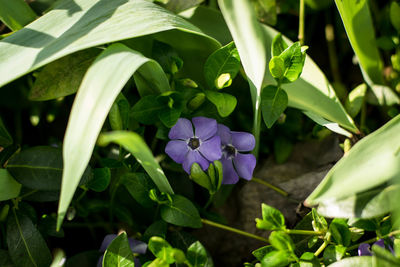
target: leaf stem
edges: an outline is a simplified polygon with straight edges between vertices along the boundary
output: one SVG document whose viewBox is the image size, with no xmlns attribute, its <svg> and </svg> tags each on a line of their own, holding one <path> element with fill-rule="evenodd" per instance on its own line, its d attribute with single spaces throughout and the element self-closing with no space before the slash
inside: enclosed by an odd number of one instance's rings
<svg viewBox="0 0 400 267">
<path fill-rule="evenodd" d="M 205 209 L 207 209 L 212 202 L 213 200 L 214 194 L 210 194 L 208 200 L 205 205 L 204 208 Z"/>
<path fill-rule="evenodd" d="M 20 199 L 22 199 L 39 191 L 40 190 L 35 189 L 31 191 L 26 193 L 24 195 L 17 197 Z"/>
<path fill-rule="evenodd" d="M 245 236 L 251 238 L 259 240 L 264 242 L 269 243 L 268 239 L 252 234 L 238 229 L 221 224 L 211 221 L 201 218 L 202 223 L 212 226 L 229 231 L 233 232 L 237 234 Z"/>
<path fill-rule="evenodd" d="M 292 229 L 286 229 L 285 232 L 289 234 L 307 235 L 323 235 L 326 233 L 319 231 L 306 230 Z"/>
<path fill-rule="evenodd" d="M 277 186 L 274 185 L 266 181 L 259 178 L 254 177 L 250 180 L 252 181 L 266 186 L 280 194 L 285 197 L 286 197 L 290 194 L 289 193 L 282 189 Z"/>
<path fill-rule="evenodd" d="M 305 5 L 304 0 L 300 0 L 299 15 L 299 29 L 298 38 L 301 45 L 305 44 L 304 43 L 304 33 L 305 15 Z"/>
<path fill-rule="evenodd" d="M 381 237 L 376 237 L 372 238 L 360 243 L 354 245 L 347 248 L 346 251 L 350 251 L 357 248 L 362 244 L 366 243 L 368 244 L 379 240 L 380 239 L 387 238 L 385 237 L 390 237 L 394 235 L 400 234 L 400 230 L 395 230 L 397 231 L 389 232 L 391 233 L 385 235 Z"/>
<path fill-rule="evenodd" d="M 317 257 L 322 253 L 329 243 L 330 243 L 331 235 L 329 235 L 327 239 L 325 239 L 323 243 L 317 250 L 314 254 L 315 257 Z"/>
</svg>

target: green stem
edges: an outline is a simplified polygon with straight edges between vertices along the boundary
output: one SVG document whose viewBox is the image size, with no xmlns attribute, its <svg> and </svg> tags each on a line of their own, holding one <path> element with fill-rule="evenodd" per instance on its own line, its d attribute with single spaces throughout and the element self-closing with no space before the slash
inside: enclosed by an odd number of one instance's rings
<svg viewBox="0 0 400 267">
<path fill-rule="evenodd" d="M 305 15 L 305 5 L 304 0 L 300 0 L 299 15 L 299 29 L 298 38 L 301 45 L 305 44 L 304 43 L 304 33 Z"/>
<path fill-rule="evenodd" d="M 255 138 L 255 147 L 253 151 L 253 155 L 254 154 L 257 159 L 258 157 L 259 149 L 260 143 L 259 145 L 260 140 L 261 120 L 261 107 L 260 103 L 261 101 L 261 97 L 256 97 L 254 112 L 253 130 L 253 134 Z"/>
<path fill-rule="evenodd" d="M 317 257 L 322 253 L 329 243 L 330 243 L 331 235 L 329 235 L 327 239 L 325 239 L 323 243 L 317 250 L 314 254 L 315 257 Z"/>
<path fill-rule="evenodd" d="M 36 189 L 33 190 L 21 196 L 19 196 L 19 199 L 22 199 L 39 191 Z"/>
<path fill-rule="evenodd" d="M 213 200 L 214 194 L 210 194 L 208 200 L 205 205 L 204 208 L 205 209 L 207 209 L 212 202 Z"/>
<path fill-rule="evenodd" d="M 365 97 L 364 97 L 361 110 L 360 121 L 360 131 L 365 133 L 365 128 L 367 127 L 365 127 L 367 111 L 366 108 L 367 108 L 366 103 Z"/>
<path fill-rule="evenodd" d="M 289 234 L 307 235 L 322 235 L 326 234 L 324 232 L 316 231 L 306 230 L 290 229 L 286 229 L 285 232 Z"/>
<path fill-rule="evenodd" d="M 269 243 L 268 239 L 252 234 L 238 229 L 234 228 L 221 224 L 211 221 L 202 218 L 201 221 L 205 224 L 212 226 L 229 231 L 233 232 L 237 234 L 245 236 L 251 238 L 259 240 L 264 242 Z"/>
<path fill-rule="evenodd" d="M 266 186 L 280 194 L 285 197 L 289 196 L 289 193 L 282 189 L 277 186 L 274 185 L 269 183 L 264 180 L 254 177 L 250 180 L 252 181 Z"/>
<path fill-rule="evenodd" d="M 380 239 L 387 238 L 385 237 L 390 237 L 394 235 L 400 234 L 400 230 L 395 230 L 397 231 L 390 232 L 390 233 L 385 235 L 381 237 L 375 237 L 360 243 L 354 245 L 347 248 L 346 251 L 350 251 L 354 249 L 357 249 L 361 244 L 368 243 L 366 244 L 372 243 L 379 240 Z"/>
</svg>

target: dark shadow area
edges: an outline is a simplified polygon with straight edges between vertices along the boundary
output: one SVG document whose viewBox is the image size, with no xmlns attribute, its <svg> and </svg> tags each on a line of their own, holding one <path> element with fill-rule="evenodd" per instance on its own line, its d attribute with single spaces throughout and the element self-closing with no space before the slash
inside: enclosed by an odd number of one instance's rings
<svg viewBox="0 0 400 267">
<path fill-rule="evenodd" d="M 39 48 L 43 47 L 47 44 L 55 40 L 56 38 L 52 36 L 42 32 L 28 28 L 24 28 L 20 30 L 19 29 L 18 34 L 14 34 L 9 37 L 2 40 L 2 42 L 8 43 L 20 46 L 26 47 Z M 20 36 L 24 36 L 24 38 L 20 38 Z"/>
</svg>

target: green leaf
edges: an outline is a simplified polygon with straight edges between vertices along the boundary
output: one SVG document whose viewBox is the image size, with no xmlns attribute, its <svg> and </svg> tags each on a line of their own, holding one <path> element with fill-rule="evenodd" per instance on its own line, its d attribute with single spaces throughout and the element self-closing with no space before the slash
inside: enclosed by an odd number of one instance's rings
<svg viewBox="0 0 400 267">
<path fill-rule="evenodd" d="M 6 147 L 12 144 L 13 142 L 13 140 L 11 136 L 7 130 L 0 116 L 0 146 L 5 147 Z"/>
<path fill-rule="evenodd" d="M 149 95 L 141 98 L 132 108 L 130 112 L 130 113 L 133 118 L 141 123 L 148 125 L 153 124 L 157 121 L 158 115 L 159 112 L 163 110 L 164 107 L 160 106 L 160 105 L 157 100 L 157 96 L 153 95 Z"/>
<path fill-rule="evenodd" d="M 158 236 L 165 239 L 166 238 L 167 230 L 167 223 L 161 220 L 160 220 L 152 223 L 146 230 L 143 235 L 143 236 L 142 240 L 147 243 L 149 243 L 148 242 L 152 236 Z"/>
<path fill-rule="evenodd" d="M 166 193 L 173 194 L 173 191 L 164 173 L 148 147 L 142 138 L 138 134 L 133 132 L 119 131 L 105 133 L 100 136 L 98 141 L 100 145 L 106 145 L 111 142 L 117 143 L 123 147 L 127 150 L 133 155 L 146 171 L 150 177 L 157 186 L 159 190 Z"/>
<path fill-rule="evenodd" d="M 41 146 L 33 147 L 23 150 L 19 153 L 14 155 L 8 162 L 7 169 L 16 180 L 24 186 L 32 189 L 43 190 L 60 190 L 62 174 L 63 170 L 62 153 L 61 149 L 53 147 Z M 92 173 L 90 168 L 85 168 L 82 179 L 78 180 L 78 184 L 82 184 L 90 180 Z"/>
<path fill-rule="evenodd" d="M 396 258 L 390 251 L 383 248 L 378 245 L 372 245 L 372 251 L 374 255 L 375 255 L 377 260 L 376 263 L 378 264 L 377 266 L 381 267 L 400 266 L 400 259 Z"/>
<path fill-rule="evenodd" d="M 179 118 L 184 107 L 183 98 L 180 93 L 172 91 L 169 91 L 164 93 L 157 97 L 157 102 L 158 102 L 160 106 L 164 106 L 162 110 L 158 112 L 158 117 L 163 124 L 167 127 L 170 128 L 174 126 Z"/>
<path fill-rule="evenodd" d="M 345 247 L 341 245 L 329 245 L 324 251 L 323 255 L 324 263 L 327 265 L 329 265 L 342 259 L 344 256 L 346 252 L 346 247 Z M 365 265 L 360 265 L 363 266 Z"/>
<path fill-rule="evenodd" d="M 271 128 L 275 122 L 280 116 L 286 108 L 288 104 L 288 96 L 284 90 L 276 86 L 272 85 L 269 85 L 263 89 L 261 96 L 261 109 L 263 117 L 264 122 L 268 128 Z"/>
<path fill-rule="evenodd" d="M 256 259 L 258 259 L 260 262 L 264 257 L 265 255 L 274 250 L 276 250 L 270 245 L 266 246 L 264 246 L 253 251 L 252 253 Z"/>
<path fill-rule="evenodd" d="M 284 61 L 284 75 L 283 73 L 284 79 L 281 81 L 285 83 L 290 83 L 295 81 L 298 79 L 302 72 L 306 56 L 304 52 L 301 51 L 301 46 L 299 42 L 296 42 L 290 46 L 283 51 L 280 55 L 279 57 Z"/>
<path fill-rule="evenodd" d="M 223 168 L 222 163 L 218 160 L 210 164 L 208 171 L 208 174 L 210 178 L 211 183 L 213 186 L 213 188 L 212 193 L 216 193 L 220 188 L 222 183 L 223 177 Z"/>
<path fill-rule="evenodd" d="M 366 95 L 367 85 L 363 83 L 351 91 L 347 97 L 345 104 L 346 109 L 350 116 L 354 118 L 358 114 L 361 109 L 364 99 L 365 93 Z"/>
<path fill-rule="evenodd" d="M 141 66 L 151 61 L 143 55 L 120 44 L 113 44 L 101 53 L 89 69 L 84 78 L 76 97 L 73 105 L 64 139 L 63 148 L 63 154 L 64 164 L 63 177 L 58 214 L 59 214 L 58 227 L 60 227 L 64 216 L 78 184 L 80 178 L 90 159 L 97 138 L 102 126 L 111 107 L 123 87 L 137 69 Z M 171 191 L 168 183 L 164 175 L 146 145 L 134 133 L 126 135 L 122 132 L 118 132 L 115 134 L 108 135 L 104 140 L 114 141 L 113 138 L 122 139 L 123 142 L 128 142 L 133 139 L 133 144 L 127 144 L 132 151 L 140 157 L 145 157 L 150 166 L 145 166 L 146 171 L 151 169 L 151 177 L 156 177 L 161 179 L 163 184 L 162 189 L 167 189 Z M 136 145 L 140 146 L 145 151 L 138 151 Z M 155 183 L 160 186 L 159 181 Z"/>
<path fill-rule="evenodd" d="M 324 231 L 328 230 L 328 225 L 326 219 L 319 214 L 318 214 L 317 210 L 313 208 L 311 213 L 312 215 L 312 225 L 314 230 L 317 231 Z"/>
<path fill-rule="evenodd" d="M 158 258 L 156 258 L 156 259 L 147 265 L 145 263 L 144 267 L 170 267 L 170 263 L 169 265 L 165 260 Z"/>
<path fill-rule="evenodd" d="M 54 99 L 75 93 L 78 89 L 87 70 L 101 51 L 98 49 L 86 49 L 86 50 L 77 52 L 73 54 L 63 57 L 47 65 L 40 71 L 38 76 L 34 83 L 29 95 L 29 99 L 35 101 L 42 101 Z"/>
<path fill-rule="evenodd" d="M 286 229 L 285 220 L 283 214 L 278 210 L 266 204 L 262 203 L 262 215 L 263 219 L 262 220 L 258 219 L 256 219 L 257 224 L 257 228 L 265 230 L 282 230 Z"/>
<path fill-rule="evenodd" d="M 21 189 L 21 184 L 16 181 L 9 173 L 6 169 L 0 169 L 0 201 L 4 201 L 10 199 L 18 197 Z"/>
<path fill-rule="evenodd" d="M 272 39 L 271 48 L 271 56 L 274 57 L 278 57 L 282 52 L 288 48 L 288 47 L 287 43 L 283 40 L 281 32 L 275 35 L 276 36 Z"/>
<path fill-rule="evenodd" d="M 384 106 L 390 106 L 396 104 L 400 104 L 400 99 L 396 93 L 389 87 L 384 85 L 375 85 L 375 84 L 371 86 L 371 90 L 367 91 L 367 97 L 366 99 L 370 104 Z"/>
<path fill-rule="evenodd" d="M 295 246 L 292 240 L 289 235 L 282 231 L 274 231 L 270 234 L 269 239 L 269 241 L 271 245 L 275 248 L 280 251 L 284 251 L 293 252 L 295 248 Z"/>
<path fill-rule="evenodd" d="M 158 62 L 165 72 L 173 75 L 181 69 L 183 65 L 183 61 L 179 58 L 179 56 L 175 50 L 169 45 L 158 41 L 154 41 L 152 49 L 152 55 L 154 59 Z"/>
<path fill-rule="evenodd" d="M 175 225 L 196 228 L 201 228 L 202 224 L 200 216 L 197 210 L 190 200 L 182 196 L 178 195 L 172 195 L 172 203 L 168 204 L 161 205 L 160 210 L 160 214 L 162 219 L 167 222 Z"/>
<path fill-rule="evenodd" d="M 210 178 L 202 169 L 197 163 L 193 163 L 191 167 L 190 178 L 195 182 L 201 186 L 205 188 L 210 191 L 212 191 L 213 190 L 213 186 L 211 182 Z"/>
<path fill-rule="evenodd" d="M 50 266 L 51 267 L 60 267 L 64 266 L 65 260 L 66 260 L 66 256 L 65 252 L 61 249 L 55 249 L 55 251 L 53 253 L 53 260 Z"/>
<path fill-rule="evenodd" d="M 194 243 L 190 245 L 190 246 L 187 250 L 187 259 L 192 266 L 195 267 L 201 267 L 205 266 L 208 260 L 208 257 L 207 252 L 204 246 L 198 241 Z"/>
<path fill-rule="evenodd" d="M 328 173 L 320 184 L 306 200 L 307 205 L 313 205 L 330 200 L 348 197 L 367 190 L 386 182 L 399 175 L 400 171 L 399 158 L 400 158 L 399 147 L 394 145 L 398 137 L 400 130 L 400 114 L 378 130 L 364 138 L 355 145 L 344 158 L 341 159 Z"/>
<path fill-rule="evenodd" d="M 7 244 L 11 258 L 16 267 L 35 266 L 35 267 L 50 266 L 52 259 L 50 251 L 44 239 L 28 217 L 20 213 L 13 208 L 12 212 L 9 216 L 7 224 Z"/>
<path fill-rule="evenodd" d="M 134 257 L 132 252 L 130 246 L 127 236 L 128 235 L 124 232 L 114 239 L 108 247 L 104 255 L 103 262 L 102 266 L 107 267 L 123 266 L 126 267 L 135 267 L 134 261 Z"/>
<path fill-rule="evenodd" d="M 122 183 L 134 199 L 140 204 L 145 207 L 149 208 L 154 206 L 154 202 L 149 198 L 149 191 L 156 186 L 151 179 L 147 175 L 143 173 L 126 173 L 121 177 Z"/>
<path fill-rule="evenodd" d="M 165 7 L 175 13 L 176 13 L 180 12 L 184 10 L 200 4 L 205 1 L 203 0 L 167 0 Z M 164 0 L 159 0 L 162 1 L 166 1 Z"/>
<path fill-rule="evenodd" d="M 345 136 L 349 138 L 353 137 L 352 136 L 352 134 L 346 130 L 344 129 L 337 123 L 332 122 L 321 117 L 317 114 L 313 112 L 309 111 L 304 111 L 303 113 L 312 120 L 316 123 L 327 128 L 328 129 L 334 132 Z"/>
<path fill-rule="evenodd" d="M 97 168 L 93 170 L 93 178 L 88 182 L 87 187 L 92 190 L 97 192 L 101 192 L 107 189 L 107 188 L 110 183 L 111 177 L 111 172 L 109 168 L 105 167 L 106 168 Z"/>
<path fill-rule="evenodd" d="M 237 99 L 233 96 L 229 94 L 225 93 L 215 92 L 217 91 L 206 90 L 205 92 L 207 99 L 211 101 L 217 108 L 218 112 L 221 117 L 226 117 L 232 113 L 235 108 L 237 103 Z"/>
<path fill-rule="evenodd" d="M 149 63 L 151 64 L 147 64 L 140 66 L 138 70 L 134 74 L 134 78 L 136 86 L 138 91 L 141 96 L 145 96 L 155 94 L 162 92 L 171 91 L 170 86 L 167 78 L 162 68 L 156 61 L 150 60 Z"/>
<path fill-rule="evenodd" d="M 202 33 L 199 29 L 178 16 L 169 12 L 153 3 L 143 0 L 115 0 L 111 2 L 92 0 L 76 0 L 72 1 L 61 1 L 55 4 L 52 10 L 48 12 L 25 28 L 0 41 L 0 87 L 27 73 L 62 57 L 80 50 L 131 38 L 153 34 L 159 39 L 175 47 L 185 62 L 195 62 L 199 64 L 205 61 L 205 57 L 220 46 L 216 40 Z M 186 61 L 195 58 L 199 61 Z M 181 39 L 185 40 L 183 48 Z"/>
<path fill-rule="evenodd" d="M 157 236 L 152 236 L 154 237 L 151 237 L 148 244 L 148 248 L 156 257 L 165 261 L 166 263 L 171 264 L 175 262 L 174 253 L 174 248 L 172 248 L 170 244 L 162 238 Z"/>
<path fill-rule="evenodd" d="M 399 32 L 400 32 L 400 16 L 399 18 L 400 10 L 400 5 L 398 2 L 394 1 L 393 0 L 390 6 L 390 20 L 395 29 Z"/>
<path fill-rule="evenodd" d="M 329 232 L 331 232 L 333 240 L 338 244 L 346 247 L 350 245 L 351 239 L 351 234 L 348 226 L 345 220 L 336 218 L 330 223 L 329 228 Z"/>
<path fill-rule="evenodd" d="M 14 264 L 13 264 L 9 254 L 8 251 L 0 249 L 0 266 L 5 267 L 14 267 Z"/>
<path fill-rule="evenodd" d="M 358 256 L 354 257 L 349 257 L 329 265 L 329 267 L 344 267 L 355 266 L 370 267 L 374 267 L 373 260 L 374 260 L 373 257 L 369 256 Z"/>
<path fill-rule="evenodd" d="M 261 261 L 261 266 L 264 267 L 282 267 L 287 266 L 290 262 L 290 257 L 291 253 L 287 251 L 272 251 L 267 254 L 264 257 Z"/>
<path fill-rule="evenodd" d="M 115 101 L 112 106 L 109 113 L 109 121 L 112 129 L 115 130 L 124 130 L 128 128 L 129 119 L 130 107 L 129 101 L 128 101 L 122 93 L 120 93 Z"/>
<path fill-rule="evenodd" d="M 35 13 L 30 7 L 24 0 L 11 0 L 13 1 L 5 0 L 0 0 L 0 7 L 1 5 L 0 14 L 0 20 L 9 28 L 13 31 L 17 31 L 23 28 L 27 24 L 31 22 L 36 19 L 37 15 Z"/>
<path fill-rule="evenodd" d="M 241 68 L 239 55 L 234 43 L 232 42 L 227 45 L 217 50 L 209 56 L 204 66 L 204 75 L 209 88 L 213 89 L 214 88 L 221 89 L 230 86 L 233 80 Z"/>
<path fill-rule="evenodd" d="M 274 155 L 276 163 L 281 164 L 287 161 L 290 156 L 293 149 L 293 145 L 291 141 L 286 138 L 282 136 L 279 136 L 274 139 L 273 143 L 274 147 Z"/>
<path fill-rule="evenodd" d="M 257 1 L 252 1 L 252 3 L 256 11 L 257 17 L 261 22 L 266 23 L 270 25 L 274 25 L 275 27 L 277 20 L 277 5 L 276 0 L 255 0 Z"/>
<path fill-rule="evenodd" d="M 269 69 L 271 74 L 274 78 L 279 80 L 280 79 L 284 76 L 285 72 L 285 67 L 284 60 L 281 58 L 283 57 L 275 56 L 271 58 L 271 59 L 269 62 Z"/>
<path fill-rule="evenodd" d="M 316 257 L 313 253 L 309 252 L 306 252 L 302 254 L 300 258 L 300 267 L 317 267 L 321 266 L 320 261 L 319 263 L 318 257 Z"/>
</svg>

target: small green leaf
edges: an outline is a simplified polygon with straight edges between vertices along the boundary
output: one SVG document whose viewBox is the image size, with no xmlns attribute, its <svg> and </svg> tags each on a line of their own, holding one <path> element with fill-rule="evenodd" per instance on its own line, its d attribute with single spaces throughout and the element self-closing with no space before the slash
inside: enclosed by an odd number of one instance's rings
<svg viewBox="0 0 400 267">
<path fill-rule="evenodd" d="M 316 257 L 313 253 L 309 252 L 306 252 L 302 254 L 300 258 L 300 267 L 317 267 L 321 266 L 320 261 L 319 263 L 318 257 Z"/>
<path fill-rule="evenodd" d="M 263 203 L 262 206 L 262 215 L 263 219 L 262 220 L 258 219 L 256 219 L 257 224 L 257 228 L 265 230 L 282 230 L 286 229 L 284 216 L 283 215 L 280 211 L 268 205 Z"/>
<path fill-rule="evenodd" d="M 237 99 L 233 96 L 229 94 L 208 90 L 206 91 L 205 92 L 206 96 L 217 108 L 218 112 L 221 117 L 226 117 L 232 113 L 235 108 L 237 103 Z"/>
<path fill-rule="evenodd" d="M 167 222 L 175 225 L 196 228 L 201 228 L 202 224 L 200 216 L 197 210 L 190 200 L 182 196 L 178 195 L 172 195 L 172 203 L 168 204 L 161 205 L 160 210 L 160 214 L 162 219 Z"/>
<path fill-rule="evenodd" d="M 264 257 L 261 261 L 261 266 L 264 267 L 282 267 L 287 266 L 290 262 L 291 261 L 290 259 L 291 253 L 288 251 L 272 251 L 267 254 Z"/>
<path fill-rule="evenodd" d="M 162 238 L 157 236 L 154 236 L 150 238 L 148 245 L 148 249 L 158 258 L 163 260 L 169 264 L 171 264 L 175 262 L 174 253 L 174 248 L 172 248 L 170 244 Z"/>
<path fill-rule="evenodd" d="M 324 261 L 325 264 L 328 265 L 340 260 L 343 258 L 346 252 L 346 247 L 345 247 L 341 245 L 334 246 L 336 245 L 329 245 L 324 251 L 323 257 Z"/>
<path fill-rule="evenodd" d="M 147 174 L 141 173 L 125 173 L 121 178 L 122 183 L 128 191 L 133 198 L 140 204 L 145 207 L 149 208 L 154 206 L 153 201 L 149 197 L 149 191 L 156 186 L 153 181 L 149 178 Z"/>
<path fill-rule="evenodd" d="M 204 66 L 204 73 L 206 81 L 208 85 L 211 89 L 215 87 L 219 89 L 230 86 L 230 85 L 237 74 L 240 68 L 240 60 L 239 55 L 234 43 L 232 42 L 227 45 L 217 50 L 212 54 L 208 58 Z"/>
<path fill-rule="evenodd" d="M 194 243 L 190 245 L 190 246 L 187 250 L 187 259 L 192 266 L 195 267 L 201 267 L 205 266 L 208 260 L 208 257 L 207 252 L 203 245 L 198 241 Z"/>
<path fill-rule="evenodd" d="M 92 190 L 97 192 L 101 192 L 107 189 L 111 179 L 111 172 L 109 168 L 97 168 L 93 170 L 93 178 L 88 182 L 87 187 Z"/>
<path fill-rule="evenodd" d="M 400 15 L 399 17 L 400 11 L 400 5 L 398 2 L 394 1 L 393 0 L 390 6 L 390 19 L 392 24 L 397 31 L 400 32 Z"/>
<path fill-rule="evenodd" d="M 314 230 L 317 231 L 324 231 L 328 230 L 328 224 L 325 218 L 320 215 L 314 207 L 312 210 L 312 220 L 313 218 L 312 225 Z"/>
<path fill-rule="evenodd" d="M 270 85 L 264 88 L 261 94 L 261 108 L 263 119 L 268 128 L 271 128 L 275 122 L 280 116 L 286 108 L 288 104 L 288 96 L 284 90 L 276 86 Z"/>
<path fill-rule="evenodd" d="M 114 239 L 110 244 L 105 252 L 103 260 L 103 267 L 113 267 L 118 266 L 131 267 L 135 267 L 134 260 L 134 256 L 131 250 L 127 235 L 124 231 Z"/>
<path fill-rule="evenodd" d="M 167 229 L 167 223 L 162 220 L 158 220 L 158 221 L 153 222 L 144 232 L 142 240 L 147 243 L 149 241 L 151 237 L 156 236 L 166 239 Z"/>
<path fill-rule="evenodd" d="M 7 130 L 0 116 L 0 146 L 5 147 L 6 147 L 12 144 L 13 142 L 13 140 L 11 136 Z"/>
<path fill-rule="evenodd" d="M 160 105 L 157 100 L 157 96 L 153 95 L 149 95 L 141 98 L 132 108 L 130 112 L 130 113 L 133 118 L 141 123 L 148 125 L 153 124 L 157 121 L 158 115 L 159 112 L 163 110 L 163 106 Z"/>
<path fill-rule="evenodd" d="M 349 245 L 351 241 L 351 234 L 348 226 L 346 222 L 346 220 L 342 219 L 335 218 L 331 223 L 329 227 L 329 231 L 331 232 L 333 240 L 337 243 L 344 246 L 349 246 Z"/>
<path fill-rule="evenodd" d="M 208 171 L 211 182 L 211 183 L 213 186 L 213 191 L 214 193 L 218 191 L 220 188 L 222 183 L 223 177 L 223 170 L 222 163 L 219 161 L 213 161 L 215 162 L 211 163 L 209 168 Z M 213 171 L 213 175 L 210 174 L 211 170 Z"/>
<path fill-rule="evenodd" d="M 44 266 L 50 266 L 52 259 L 50 251 L 45 241 L 30 219 L 30 218 L 23 214 L 13 208 L 7 222 L 7 242 L 9 253 L 14 264 L 18 267 L 31 266 L 35 266 L 39 267 Z"/>
<path fill-rule="evenodd" d="M 0 169 L 0 201 L 4 201 L 10 199 L 18 197 L 21 189 L 21 184 L 16 181 L 9 173 L 6 169 Z"/>
<path fill-rule="evenodd" d="M 201 186 L 205 188 L 210 191 L 214 190 L 213 189 L 213 185 L 211 183 L 210 177 L 207 175 L 197 163 L 193 163 L 191 167 L 190 178 L 195 182 Z"/>
<path fill-rule="evenodd" d="M 0 7 L 1 5 L 0 14 L 0 20 L 9 28 L 13 31 L 17 31 L 21 29 L 26 25 L 35 20 L 37 16 L 27 3 L 23 0 L 11 0 L 13 1 L 5 0 L 0 0 Z"/>
<path fill-rule="evenodd" d="M 354 118 L 358 114 L 361 109 L 367 89 L 367 84 L 363 83 L 351 91 L 348 96 L 345 103 L 345 107 L 348 112 L 350 116 Z"/>
<path fill-rule="evenodd" d="M 290 83 L 296 81 L 300 76 L 302 72 L 305 60 L 306 55 L 305 54 L 302 50 L 301 46 L 299 42 L 296 42 L 289 47 L 283 51 L 279 57 L 284 61 L 284 68 L 285 66 L 284 75 L 284 79 L 281 81 L 284 83 Z"/>
<path fill-rule="evenodd" d="M 295 248 L 295 246 L 292 240 L 289 235 L 282 231 L 274 231 L 270 234 L 269 239 L 269 241 L 272 246 L 276 249 L 280 251 L 284 251 L 293 252 Z"/>
<path fill-rule="evenodd" d="M 271 59 L 269 62 L 269 69 L 271 74 L 274 78 L 278 80 L 282 78 L 285 72 L 285 67 L 284 60 L 281 58 L 283 57 L 275 56 L 271 58 Z"/>
<path fill-rule="evenodd" d="M 187 107 L 192 110 L 195 110 L 201 106 L 204 102 L 206 98 L 206 95 L 203 93 L 198 93 L 188 102 Z"/>
<path fill-rule="evenodd" d="M 274 57 L 278 57 L 282 52 L 288 48 L 288 47 L 287 43 L 283 40 L 282 35 L 283 34 L 279 33 L 273 38 L 271 48 L 271 56 Z"/>
<path fill-rule="evenodd" d="M 273 246 L 269 245 L 257 249 L 252 252 L 252 253 L 256 259 L 258 259 L 260 262 L 265 256 L 265 255 L 274 250 Z"/>
<path fill-rule="evenodd" d="M 155 260 L 147 264 L 146 266 L 146 264 L 142 267 L 170 267 L 170 263 L 169 265 L 165 260 L 158 258 L 155 259 Z"/>
</svg>

